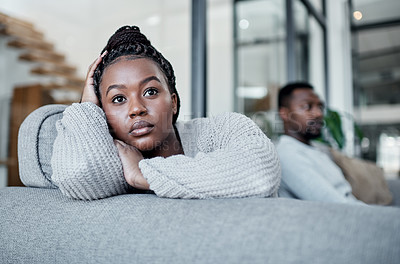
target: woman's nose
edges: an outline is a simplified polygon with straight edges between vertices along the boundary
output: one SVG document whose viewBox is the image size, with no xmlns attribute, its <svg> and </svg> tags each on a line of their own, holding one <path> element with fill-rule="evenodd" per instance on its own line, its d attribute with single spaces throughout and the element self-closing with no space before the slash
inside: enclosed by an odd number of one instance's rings
<svg viewBox="0 0 400 264">
<path fill-rule="evenodd" d="M 147 112 L 147 110 L 145 106 L 141 100 L 139 99 L 131 99 L 129 107 L 129 116 L 132 118 L 138 116 L 142 116 L 146 114 Z"/>
</svg>

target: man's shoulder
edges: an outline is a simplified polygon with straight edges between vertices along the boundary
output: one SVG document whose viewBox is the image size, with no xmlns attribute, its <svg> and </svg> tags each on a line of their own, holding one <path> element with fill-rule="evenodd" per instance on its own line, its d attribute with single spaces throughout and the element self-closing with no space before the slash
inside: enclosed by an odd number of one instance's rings
<svg viewBox="0 0 400 264">
<path fill-rule="evenodd" d="M 301 142 L 295 138 L 292 137 L 287 135 L 281 135 L 278 140 L 276 147 L 278 154 L 282 157 L 288 156 L 292 159 L 293 157 L 298 155 L 303 156 L 311 156 L 318 155 L 321 151 L 313 146 L 308 145 Z"/>
<path fill-rule="evenodd" d="M 302 148 L 303 143 L 292 137 L 287 135 L 281 135 L 278 140 L 277 145 L 277 149 L 283 151 L 289 150 L 294 151 L 292 150 L 296 149 Z"/>
</svg>

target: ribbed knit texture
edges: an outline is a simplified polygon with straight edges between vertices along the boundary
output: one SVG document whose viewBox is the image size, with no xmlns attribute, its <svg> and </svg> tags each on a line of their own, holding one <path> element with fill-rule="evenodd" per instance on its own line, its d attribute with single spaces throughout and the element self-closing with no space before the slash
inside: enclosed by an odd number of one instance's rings
<svg viewBox="0 0 400 264">
<path fill-rule="evenodd" d="M 118 155 L 118 151 L 109 132 L 104 112 L 94 104 L 90 103 L 83 103 L 81 104 L 74 104 L 65 110 L 63 118 L 56 123 L 58 134 L 53 147 L 52 165 L 53 173 L 52 178 L 54 182 L 61 190 L 65 194 L 73 198 L 87 200 L 97 199 L 125 193 L 129 190 L 129 186 L 124 179 L 122 165 Z"/>
<path fill-rule="evenodd" d="M 185 155 L 177 155 L 166 158 L 160 157 L 142 160 L 138 165 L 151 188 L 159 197 L 180 198 L 226 198 L 255 196 L 264 197 L 276 196 L 280 181 L 280 164 L 273 144 L 257 126 L 253 121 L 243 115 L 235 113 L 226 113 L 214 117 L 197 119 L 186 122 L 177 122 L 177 127 L 182 143 Z M 85 199 L 96 199 L 127 192 L 128 187 L 123 177 L 121 162 L 118 156 L 118 152 L 109 133 L 104 112 L 94 104 L 88 103 L 71 105 L 64 113 L 64 118 L 57 123 L 58 136 L 54 144 L 52 163 L 54 173 L 52 177 L 63 193 L 74 198 Z"/>
<path fill-rule="evenodd" d="M 185 156 L 179 155 L 166 158 L 160 157 L 144 160 L 139 163 L 140 169 L 150 185 L 157 195 L 162 197 L 183 198 L 226 198 L 255 196 L 268 197 L 276 194 L 280 180 L 280 164 L 273 144 L 257 126 L 253 121 L 243 115 L 236 113 L 225 113 L 214 117 L 197 119 L 183 123 L 178 123 L 177 126 L 184 150 Z"/>
</svg>

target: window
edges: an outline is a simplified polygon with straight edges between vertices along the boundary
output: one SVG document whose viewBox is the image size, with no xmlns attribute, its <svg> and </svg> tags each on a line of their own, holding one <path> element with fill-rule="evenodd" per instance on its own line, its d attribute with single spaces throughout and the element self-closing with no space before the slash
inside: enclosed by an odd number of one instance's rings
<svg viewBox="0 0 400 264">
<path fill-rule="evenodd" d="M 324 25 L 314 17 L 318 14 L 319 18 L 323 17 L 321 11 L 323 1 L 277 0 L 248 0 L 235 1 L 234 8 L 234 20 L 235 74 L 235 110 L 243 113 L 253 118 L 269 137 L 274 138 L 280 130 L 276 128 L 277 114 L 277 97 L 280 87 L 290 80 L 298 80 L 309 81 L 315 85 L 317 92 L 326 90 L 325 82 L 326 72 L 325 62 Z M 319 4 L 314 8 L 312 4 Z"/>
<path fill-rule="evenodd" d="M 375 161 L 384 168 L 387 177 L 398 177 L 400 166 L 399 156 L 400 152 L 400 119 L 399 115 L 400 109 L 400 13 L 400 1 L 387 0 L 383 6 L 381 1 L 354 0 L 350 2 L 352 13 L 352 38 L 354 101 L 355 116 L 364 134 L 364 138 L 361 143 L 360 153 L 363 158 Z"/>
</svg>

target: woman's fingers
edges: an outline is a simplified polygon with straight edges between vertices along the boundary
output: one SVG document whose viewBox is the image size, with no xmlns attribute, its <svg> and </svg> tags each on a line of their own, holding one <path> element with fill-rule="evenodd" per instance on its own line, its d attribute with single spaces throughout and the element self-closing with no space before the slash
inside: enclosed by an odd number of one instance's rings
<svg viewBox="0 0 400 264">
<path fill-rule="evenodd" d="M 95 70 L 101 62 L 104 57 L 107 53 L 107 51 L 104 51 L 89 67 L 88 72 L 86 77 L 85 84 L 82 96 L 81 102 L 91 102 L 97 105 L 99 105 L 99 101 L 96 95 L 94 88 L 94 78 L 93 80 Z"/>
<path fill-rule="evenodd" d="M 100 63 L 104 57 L 108 52 L 109 51 L 106 51 L 102 53 L 89 67 L 89 69 L 86 77 L 88 81 L 89 78 L 93 79 L 93 76 L 95 71 L 97 67 Z"/>
<path fill-rule="evenodd" d="M 134 147 L 123 142 L 115 139 L 114 143 L 117 147 L 119 156 L 122 164 L 124 176 L 128 184 L 136 188 L 148 190 L 149 189 L 149 185 L 141 172 L 138 164 L 143 158 L 141 152 Z"/>
<path fill-rule="evenodd" d="M 123 142 L 117 139 L 114 139 L 114 144 L 117 145 L 124 143 Z"/>
<path fill-rule="evenodd" d="M 101 55 L 102 56 L 99 56 L 103 58 L 108 52 L 106 49 Z"/>
</svg>

